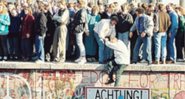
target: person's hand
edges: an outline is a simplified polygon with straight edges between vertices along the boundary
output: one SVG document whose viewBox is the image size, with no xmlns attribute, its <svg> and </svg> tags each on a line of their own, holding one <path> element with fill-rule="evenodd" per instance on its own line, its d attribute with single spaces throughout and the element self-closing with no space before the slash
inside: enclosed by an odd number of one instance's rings
<svg viewBox="0 0 185 99">
<path fill-rule="evenodd" d="M 144 32 L 143 33 L 142 31 L 141 36 L 143 39 L 146 35 L 146 33 Z"/>
<path fill-rule="evenodd" d="M 28 32 L 26 35 L 26 38 L 30 38 L 30 34 Z"/>
<path fill-rule="evenodd" d="M 171 37 L 171 32 L 169 32 L 169 37 Z"/>
<path fill-rule="evenodd" d="M 130 32 L 129 35 L 130 38 L 134 37 L 133 36 L 133 32 Z"/>
<path fill-rule="evenodd" d="M 88 30 L 85 30 L 85 35 L 87 36 L 91 35 L 90 34 Z"/>
</svg>

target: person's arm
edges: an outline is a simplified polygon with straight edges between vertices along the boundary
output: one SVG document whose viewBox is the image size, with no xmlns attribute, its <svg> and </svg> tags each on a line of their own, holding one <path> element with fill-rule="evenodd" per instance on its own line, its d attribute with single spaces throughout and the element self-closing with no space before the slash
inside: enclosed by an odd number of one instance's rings
<svg viewBox="0 0 185 99">
<path fill-rule="evenodd" d="M 57 16 L 57 15 L 52 18 L 62 24 L 67 24 L 67 23 L 69 20 L 69 11 L 67 10 L 65 10 L 63 14 L 61 16 Z"/>
<path fill-rule="evenodd" d="M 1 24 L 9 26 L 10 24 L 10 18 L 9 14 L 6 14 L 4 17 L 4 19 L 0 19 L 0 22 Z"/>
<path fill-rule="evenodd" d="M 120 51 L 120 45 L 119 47 L 118 43 L 112 43 L 106 39 L 103 41 L 105 41 L 105 45 L 111 49 L 114 50 Z"/>
<path fill-rule="evenodd" d="M 171 13 L 171 24 L 170 28 L 169 33 L 172 33 L 175 28 L 176 30 L 178 23 L 178 17 L 175 13 Z"/>
<path fill-rule="evenodd" d="M 136 28 L 138 17 L 137 17 L 135 21 L 130 30 L 130 32 L 134 32 L 136 29 Z"/>
</svg>

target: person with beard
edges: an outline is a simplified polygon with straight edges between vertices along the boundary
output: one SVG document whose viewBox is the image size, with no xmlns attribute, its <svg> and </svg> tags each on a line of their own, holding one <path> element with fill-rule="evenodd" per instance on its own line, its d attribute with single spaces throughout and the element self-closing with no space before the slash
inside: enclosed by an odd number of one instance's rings
<svg viewBox="0 0 185 99">
<path fill-rule="evenodd" d="M 67 8 L 65 0 L 62 0 L 58 2 L 58 6 L 59 8 L 58 13 L 57 13 L 53 16 L 53 20 L 56 22 L 57 26 L 54 34 L 53 45 L 52 51 L 53 53 L 54 61 L 57 62 L 65 62 L 66 58 L 66 38 L 68 30 L 67 29 L 67 25 L 69 21 L 69 12 Z"/>
</svg>

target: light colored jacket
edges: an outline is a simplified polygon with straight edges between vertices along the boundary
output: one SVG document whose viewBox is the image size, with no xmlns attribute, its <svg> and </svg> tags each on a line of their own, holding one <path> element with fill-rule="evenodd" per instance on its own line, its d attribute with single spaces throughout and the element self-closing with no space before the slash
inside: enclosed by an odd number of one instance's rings
<svg viewBox="0 0 185 99">
<path fill-rule="evenodd" d="M 144 31 L 142 31 L 148 35 L 146 36 L 153 36 L 154 24 L 152 17 L 148 17 L 150 16 L 144 14 L 143 17 L 144 15 Z M 135 32 L 133 31 L 138 30 L 137 28 L 138 20 L 139 22 L 139 17 L 137 17 L 133 25 L 130 30 L 131 32 Z M 139 32 L 138 35 L 140 35 Z"/>
<path fill-rule="evenodd" d="M 130 58 L 129 51 L 125 44 L 120 40 L 119 39 L 116 43 L 112 43 L 109 41 L 105 41 L 105 45 L 114 50 L 114 55 L 115 59 L 114 59 L 116 63 L 120 65 L 123 64 L 127 65 L 130 64 Z"/>
<path fill-rule="evenodd" d="M 103 39 L 108 36 L 115 37 L 116 35 L 116 33 L 115 26 L 111 26 L 110 21 L 112 20 L 108 19 L 104 19 L 102 20 L 98 23 L 96 24 L 94 29 L 95 33 L 97 33 L 101 39 Z"/>
<path fill-rule="evenodd" d="M 9 14 L 0 14 L 0 35 L 8 35 L 9 31 L 10 19 L 10 18 Z"/>
<path fill-rule="evenodd" d="M 69 17 L 70 19 L 69 12 L 66 8 L 65 10 L 61 16 L 57 15 L 59 14 L 57 13 L 53 16 L 53 20 L 54 20 L 62 24 L 63 25 L 65 25 L 69 23 Z"/>
</svg>

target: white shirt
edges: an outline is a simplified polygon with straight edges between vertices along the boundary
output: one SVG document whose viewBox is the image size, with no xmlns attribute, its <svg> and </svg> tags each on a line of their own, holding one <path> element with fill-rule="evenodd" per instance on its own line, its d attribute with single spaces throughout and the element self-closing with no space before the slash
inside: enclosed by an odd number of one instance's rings
<svg viewBox="0 0 185 99">
<path fill-rule="evenodd" d="M 120 40 L 119 39 L 116 43 L 112 43 L 109 41 L 105 41 L 106 46 L 107 46 L 112 49 L 114 50 L 115 63 L 116 62 L 118 64 L 123 64 L 127 65 L 130 64 L 130 58 L 129 51 L 125 44 Z"/>
<path fill-rule="evenodd" d="M 110 21 L 112 20 L 108 19 L 104 19 L 102 20 L 98 23 L 96 24 L 94 29 L 95 33 L 97 33 L 101 39 L 103 39 L 107 36 L 111 36 L 115 37 L 116 33 L 115 26 L 111 26 Z"/>
</svg>

